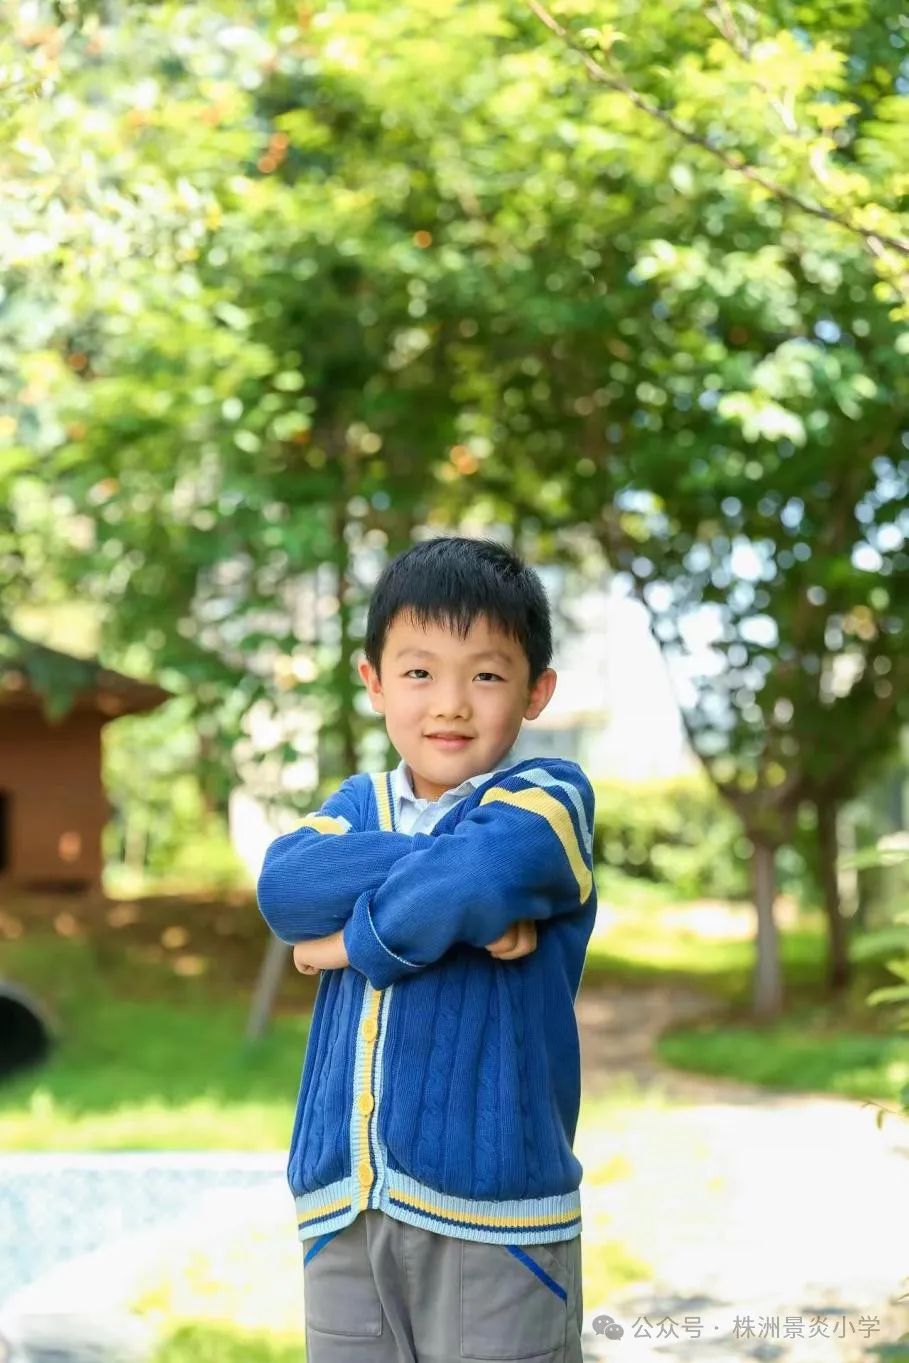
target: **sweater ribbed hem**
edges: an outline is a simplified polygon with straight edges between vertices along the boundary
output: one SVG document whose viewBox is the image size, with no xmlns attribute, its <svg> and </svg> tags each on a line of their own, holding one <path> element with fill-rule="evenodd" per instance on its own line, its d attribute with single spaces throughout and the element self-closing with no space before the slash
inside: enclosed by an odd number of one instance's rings
<svg viewBox="0 0 909 1363">
<path fill-rule="evenodd" d="M 582 1232 L 580 1191 L 536 1199 L 498 1200 L 473 1199 L 446 1195 L 402 1173 L 387 1168 L 383 1187 L 374 1187 L 365 1206 L 359 1182 L 353 1176 L 295 1198 L 300 1240 L 340 1229 L 351 1223 L 362 1209 L 380 1209 L 397 1220 L 456 1238 L 503 1244 L 529 1244 L 572 1239 Z"/>
</svg>

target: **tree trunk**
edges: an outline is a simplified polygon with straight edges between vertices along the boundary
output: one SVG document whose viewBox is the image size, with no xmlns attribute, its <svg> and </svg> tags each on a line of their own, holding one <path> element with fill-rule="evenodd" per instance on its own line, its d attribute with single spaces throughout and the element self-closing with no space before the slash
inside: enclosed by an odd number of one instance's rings
<svg viewBox="0 0 909 1363">
<path fill-rule="evenodd" d="M 292 955 L 293 948 L 271 933 L 260 968 L 248 1016 L 245 1035 L 248 1040 L 256 1040 L 264 1036 L 273 1013 L 287 961 Z"/>
<path fill-rule="evenodd" d="M 838 850 L 837 819 L 837 806 L 834 800 L 821 798 L 815 802 L 819 867 L 827 929 L 828 984 L 833 991 L 841 990 L 849 983 L 850 965 L 848 955 L 848 931 L 846 921 L 842 914 L 837 867 Z"/>
<path fill-rule="evenodd" d="M 143 873 L 146 865 L 148 846 L 148 825 L 142 813 L 134 803 L 129 811 L 124 816 L 123 849 L 123 861 L 127 868 L 138 873 Z"/>
<path fill-rule="evenodd" d="M 751 871 L 754 900 L 757 913 L 757 948 L 753 982 L 753 1014 L 757 1019 L 770 1020 L 780 1015 L 783 1003 L 783 994 L 778 931 L 774 916 L 775 884 L 775 849 L 769 844 L 753 840 Z"/>
<path fill-rule="evenodd" d="M 211 732 L 197 730 L 199 760 L 197 770 L 200 793 L 204 809 L 209 818 L 226 818 L 226 801 L 220 788 L 222 779 L 221 764 L 224 759 L 217 741 Z"/>
</svg>

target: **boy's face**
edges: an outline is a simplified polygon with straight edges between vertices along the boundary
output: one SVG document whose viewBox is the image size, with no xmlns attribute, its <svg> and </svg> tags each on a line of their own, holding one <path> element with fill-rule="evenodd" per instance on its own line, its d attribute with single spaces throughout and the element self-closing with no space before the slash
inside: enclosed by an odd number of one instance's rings
<svg viewBox="0 0 909 1363">
<path fill-rule="evenodd" d="M 358 665 L 374 710 L 385 716 L 389 739 L 410 768 L 415 796 L 433 800 L 470 776 L 492 769 L 511 747 L 525 718 L 534 720 L 546 706 L 555 687 L 556 672 L 548 667 L 531 689 L 528 661 L 519 643 L 478 616 L 464 642 L 448 627 L 431 624 L 424 631 L 411 616 L 402 613 L 391 622 L 381 659 L 381 680 L 366 658 Z M 432 736 L 449 733 L 467 736 L 463 742 L 446 742 Z"/>
</svg>

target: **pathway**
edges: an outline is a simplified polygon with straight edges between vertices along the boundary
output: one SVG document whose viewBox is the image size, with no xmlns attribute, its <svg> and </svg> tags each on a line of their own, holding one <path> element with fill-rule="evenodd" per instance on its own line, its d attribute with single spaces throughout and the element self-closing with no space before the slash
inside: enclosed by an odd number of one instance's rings
<svg viewBox="0 0 909 1363">
<path fill-rule="evenodd" d="M 909 1124 L 889 1116 L 878 1130 L 873 1108 L 823 1095 L 774 1093 L 750 1085 L 683 1074 L 661 1065 L 653 1053 L 654 1040 L 668 1025 L 702 1016 L 717 1005 L 690 988 L 608 986 L 581 990 L 577 1002 L 586 1103 L 607 1096 L 610 1108 L 605 1125 L 582 1124 L 575 1149 L 586 1171 L 582 1189 L 586 1259 L 603 1240 L 617 1241 L 652 1268 L 646 1280 L 630 1285 L 605 1302 L 585 1301 L 586 1357 L 644 1363 L 701 1363 L 754 1358 L 792 1363 L 851 1363 L 883 1357 L 871 1351 L 909 1331 L 909 1303 L 895 1300 L 909 1289 Z M 591 1329 L 596 1315 L 611 1315 L 625 1332 L 616 1342 Z M 598 1183 L 595 1171 L 613 1159 L 627 1175 Z"/>
</svg>

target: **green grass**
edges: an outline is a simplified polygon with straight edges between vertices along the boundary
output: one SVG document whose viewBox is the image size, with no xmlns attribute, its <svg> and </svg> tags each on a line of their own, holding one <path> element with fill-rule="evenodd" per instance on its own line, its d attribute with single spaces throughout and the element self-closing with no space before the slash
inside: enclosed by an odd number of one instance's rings
<svg viewBox="0 0 909 1363">
<path fill-rule="evenodd" d="M 153 1355 L 152 1363 L 302 1363 L 306 1356 L 304 1339 L 299 1336 L 279 1336 L 272 1333 L 236 1329 L 226 1324 L 205 1322 L 182 1325 L 165 1339 Z"/>
<path fill-rule="evenodd" d="M 698 987 L 716 998 L 732 1002 L 750 997 L 755 948 L 752 938 L 708 938 L 676 919 L 684 917 L 687 906 L 666 906 L 647 912 L 621 910 L 607 936 L 590 940 L 584 974 L 584 982 L 604 979 L 628 983 L 683 983 Z M 824 995 L 824 933 L 819 918 L 780 933 L 780 955 L 789 995 L 802 997 Z"/>
<path fill-rule="evenodd" d="M 657 1054 L 664 1063 L 698 1073 L 744 1081 L 786 1091 L 820 1092 L 889 1103 L 898 1102 L 909 1081 L 909 1036 L 899 1030 L 894 1009 L 868 1006 L 866 999 L 874 988 L 896 982 L 883 963 L 896 954 L 893 948 L 865 952 L 863 938 L 856 934 L 851 947 L 854 977 L 846 989 L 832 997 L 827 986 L 824 924 L 820 914 L 800 914 L 798 924 L 779 933 L 786 1013 L 778 1022 L 759 1024 L 751 1019 L 754 949 L 749 921 L 739 916 L 735 931 L 746 925 L 750 936 L 707 937 L 691 928 L 690 906 L 652 905 L 648 912 L 618 910 L 607 936 L 591 940 L 584 976 L 585 985 L 619 983 L 632 987 L 678 984 L 701 989 L 719 1008 L 713 1020 L 666 1031 L 657 1043 Z"/>
<path fill-rule="evenodd" d="M 264 1039 L 251 1045 L 243 1039 L 250 990 L 216 978 L 181 976 L 157 960 L 124 950 L 114 939 L 93 941 L 36 930 L 2 946 L 0 974 L 19 980 L 46 1001 L 60 1021 L 61 1043 L 49 1063 L 0 1086 L 0 1148 L 39 1150 L 221 1149 L 284 1150 L 288 1145 L 309 1020 L 304 1012 L 278 1015 Z M 890 1102 L 908 1081 L 909 1040 L 896 1032 L 890 1009 L 869 1009 L 863 1000 L 872 988 L 891 981 L 879 958 L 857 963 L 854 985 L 836 1001 L 825 994 L 823 926 L 818 916 L 780 934 L 788 1014 L 775 1025 L 756 1026 L 749 1018 L 753 948 L 749 918 L 732 914 L 728 930 L 749 936 L 722 936 L 722 912 L 707 937 L 694 928 L 691 907 L 652 904 L 646 911 L 620 912 L 606 938 L 591 940 L 583 986 L 682 984 L 699 988 L 716 1001 L 720 1014 L 708 1025 L 680 1028 L 662 1038 L 658 1050 L 663 1061 L 683 1068 L 793 1090 L 821 1091 Z"/>
<path fill-rule="evenodd" d="M 584 983 L 605 981 L 637 984 L 678 983 L 697 988 L 719 1001 L 750 1009 L 755 952 L 754 925 L 748 911 L 737 907 L 730 916 L 730 936 L 707 936 L 691 927 L 691 905 L 655 905 L 649 912 L 619 909 L 607 934 L 590 940 L 584 974 Z M 826 980 L 826 937 L 821 914 L 801 913 L 797 925 L 779 930 L 779 945 L 787 1008 L 804 1004 L 823 1005 L 831 1000 Z M 841 1017 L 844 1008 L 870 1030 L 886 1025 L 886 1011 L 868 1008 L 864 1000 L 874 987 L 897 983 L 882 962 L 899 953 L 892 947 L 865 954 L 862 936 L 856 933 L 850 948 L 854 977 L 847 991 L 834 1001 Z M 748 935 L 740 935 L 743 923 Z"/>
<path fill-rule="evenodd" d="M 59 1020 L 60 1043 L 47 1064 L 20 1074 L 0 1087 L 0 1148 L 46 1150 L 224 1149 L 271 1150 L 287 1148 L 308 1030 L 305 1015 L 276 1018 L 266 1036 L 256 1043 L 245 1042 L 246 1000 L 228 1001 L 214 996 L 197 980 L 161 975 L 160 998 L 149 997 L 149 979 L 140 972 L 121 973 L 104 968 L 87 942 L 46 936 L 5 946 L 2 971 L 32 988 L 37 997 L 48 1000 Z"/>
<path fill-rule="evenodd" d="M 678 1029 L 662 1035 L 656 1047 L 664 1063 L 699 1073 L 730 1077 L 780 1090 L 825 1093 L 860 1099 L 896 1101 L 909 1082 L 909 1038 L 830 1031 L 827 1018 L 807 1011 L 767 1027 L 721 1026 Z"/>
</svg>

